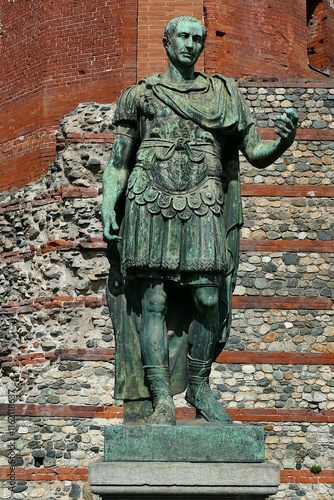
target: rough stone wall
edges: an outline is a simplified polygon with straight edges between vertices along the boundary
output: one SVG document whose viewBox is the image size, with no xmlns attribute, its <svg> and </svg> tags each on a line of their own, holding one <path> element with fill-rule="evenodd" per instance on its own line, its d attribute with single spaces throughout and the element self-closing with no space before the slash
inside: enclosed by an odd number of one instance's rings
<svg viewBox="0 0 334 500">
<path fill-rule="evenodd" d="M 57 157 L 44 177 L 20 190 L 14 189 L 1 195 L 1 320 L 1 354 L 2 384 L 0 388 L 0 498 L 70 498 L 91 499 L 87 487 L 87 465 L 103 454 L 103 430 L 105 425 L 121 424 L 122 408 L 113 398 L 114 340 L 104 294 L 105 283 L 108 269 L 100 219 L 101 179 L 112 146 L 114 105 L 91 103 L 81 104 L 62 119 L 57 135 Z M 245 220 L 242 236 L 240 269 L 234 303 L 233 331 L 226 351 L 222 353 L 214 367 L 211 380 L 218 399 L 225 404 L 234 420 L 265 425 L 267 459 L 280 464 L 282 485 L 275 499 L 329 500 L 333 498 L 334 459 L 333 442 L 334 405 L 332 367 L 334 356 L 333 301 L 333 254 L 334 134 L 333 109 L 334 91 L 322 88 L 255 87 L 251 85 L 241 88 L 261 127 L 269 126 L 278 109 L 293 105 L 302 117 L 297 142 L 272 167 L 259 171 L 242 162 L 242 186 Z M 176 398 L 178 419 L 195 417 L 182 396 Z M 308 471 L 316 462 L 324 469 L 318 477 Z M 9 488 L 8 477 L 16 477 L 13 493 Z M 7 403 L 16 400 L 14 411 Z M 262 129 L 264 137 L 272 133 Z M 11 457 L 16 468 L 10 469 Z"/>
</svg>

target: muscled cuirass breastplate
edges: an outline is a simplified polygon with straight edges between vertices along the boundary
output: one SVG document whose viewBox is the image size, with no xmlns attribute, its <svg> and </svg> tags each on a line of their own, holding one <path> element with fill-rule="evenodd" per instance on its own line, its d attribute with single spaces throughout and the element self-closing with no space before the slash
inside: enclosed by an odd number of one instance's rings
<svg viewBox="0 0 334 500">
<path fill-rule="evenodd" d="M 218 214 L 223 203 L 223 195 L 221 183 L 221 146 L 212 133 L 203 129 L 197 124 L 178 115 L 148 92 L 142 101 L 142 107 L 140 121 L 140 130 L 141 142 L 136 158 L 136 165 L 129 178 L 127 196 L 140 204 L 148 204 L 147 210 L 153 214 L 161 212 L 165 217 L 173 217 L 176 213 L 180 218 L 188 219 L 193 211 L 199 215 L 204 215 L 209 209 Z"/>
</svg>

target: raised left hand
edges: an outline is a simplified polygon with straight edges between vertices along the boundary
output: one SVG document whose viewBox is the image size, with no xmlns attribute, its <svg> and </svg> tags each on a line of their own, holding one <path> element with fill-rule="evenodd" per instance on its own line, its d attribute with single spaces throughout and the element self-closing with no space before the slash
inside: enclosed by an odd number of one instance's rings
<svg viewBox="0 0 334 500">
<path fill-rule="evenodd" d="M 287 108 L 284 112 L 286 114 L 279 115 L 276 117 L 275 124 L 275 133 L 281 137 L 281 142 L 288 147 L 292 144 L 295 138 L 296 132 L 298 125 L 298 115 L 295 110 L 291 108 Z"/>
</svg>

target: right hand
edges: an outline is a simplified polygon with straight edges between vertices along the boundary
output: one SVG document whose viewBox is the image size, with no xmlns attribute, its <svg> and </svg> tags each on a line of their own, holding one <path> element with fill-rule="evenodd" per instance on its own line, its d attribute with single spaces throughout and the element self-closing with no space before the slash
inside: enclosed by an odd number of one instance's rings
<svg viewBox="0 0 334 500">
<path fill-rule="evenodd" d="M 103 232 L 105 238 L 110 241 L 116 240 L 120 240 L 123 238 L 117 234 L 111 234 L 111 229 L 115 232 L 119 231 L 119 227 L 116 221 L 116 214 L 115 210 L 111 209 L 107 209 L 109 210 L 102 210 L 102 218 L 104 231 Z"/>
</svg>

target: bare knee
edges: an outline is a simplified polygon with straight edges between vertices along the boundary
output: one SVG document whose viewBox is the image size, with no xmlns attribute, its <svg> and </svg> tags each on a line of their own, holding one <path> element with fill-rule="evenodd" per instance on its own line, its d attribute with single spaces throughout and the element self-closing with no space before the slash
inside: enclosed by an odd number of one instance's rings
<svg viewBox="0 0 334 500">
<path fill-rule="evenodd" d="M 143 299 L 143 307 L 147 312 L 151 313 L 164 314 L 166 310 L 166 302 L 167 298 L 166 294 L 163 289 L 159 287 L 159 289 L 152 288 L 148 288 L 145 293 Z"/>
<path fill-rule="evenodd" d="M 218 305 L 218 288 L 214 287 L 203 287 L 195 290 L 194 295 L 194 301 L 195 305 L 200 311 L 205 312 L 214 312 Z"/>
</svg>

